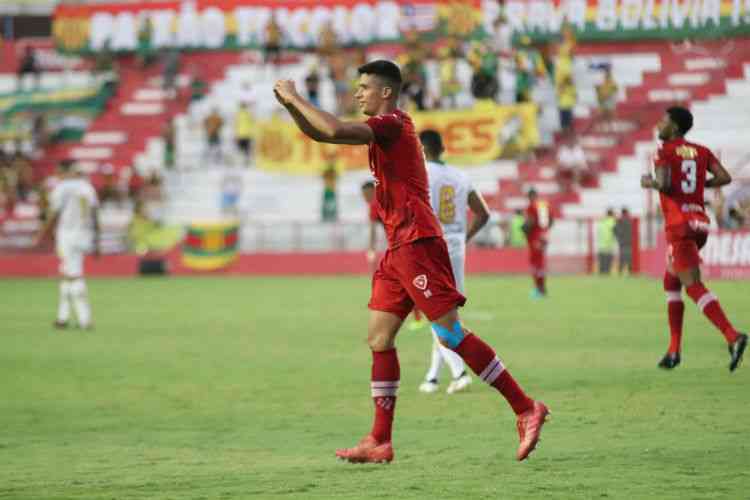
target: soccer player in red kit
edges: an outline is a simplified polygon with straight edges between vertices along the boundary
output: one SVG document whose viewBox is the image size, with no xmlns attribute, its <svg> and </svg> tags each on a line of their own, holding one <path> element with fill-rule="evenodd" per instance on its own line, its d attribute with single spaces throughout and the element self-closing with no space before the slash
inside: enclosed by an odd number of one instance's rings
<svg viewBox="0 0 750 500">
<path fill-rule="evenodd" d="M 368 145 L 370 169 L 376 182 L 375 202 L 388 239 L 388 248 L 373 276 L 367 341 L 372 352 L 371 393 L 374 403 L 374 421 L 372 429 L 355 447 L 336 450 L 336 456 L 350 462 L 390 462 L 394 457 L 391 435 L 400 371 L 395 339 L 401 325 L 414 306 L 419 307 L 433 324 L 442 343 L 459 354 L 477 375 L 504 396 L 516 414 L 520 444 L 515 457 L 523 461 L 535 447 L 548 412 L 544 404 L 527 396 L 495 354 L 493 349 L 461 324 L 457 310 L 466 300 L 456 289 L 447 248 L 429 200 L 428 181 L 423 152 L 411 118 L 396 106 L 403 83 L 400 70 L 393 62 L 381 60 L 368 63 L 359 68 L 360 77 L 355 98 L 363 112 L 369 119 L 365 122 L 345 122 L 316 108 L 298 94 L 292 81 L 278 81 L 274 88 L 277 99 L 283 104 L 304 134 L 319 142 L 339 144 Z"/>
<path fill-rule="evenodd" d="M 547 293 L 546 284 L 546 262 L 547 234 L 553 223 L 552 215 L 547 202 L 538 199 L 537 193 L 533 188 L 528 191 L 529 204 L 525 212 L 525 221 L 523 229 L 526 236 L 529 253 L 529 259 L 534 283 L 533 298 L 545 297 Z"/>
<path fill-rule="evenodd" d="M 659 138 L 663 141 L 654 163 L 655 175 L 644 175 L 641 180 L 642 188 L 659 190 L 661 208 L 664 216 L 666 237 L 668 245 L 667 268 L 664 277 L 664 287 L 667 297 L 670 343 L 667 352 L 657 366 L 666 369 L 672 369 L 679 365 L 681 360 L 681 343 L 684 309 L 681 294 L 682 287 L 716 328 L 720 330 L 727 342 L 730 356 L 729 371 L 734 371 L 740 363 L 747 344 L 747 335 L 737 331 L 725 316 L 717 298 L 701 282 L 699 250 L 705 245 L 708 237 L 709 219 L 704 208 L 704 188 L 716 188 L 731 183 L 731 176 L 708 148 L 685 140 L 684 136 L 693 126 L 693 117 L 689 110 L 682 107 L 670 107 L 658 125 Z M 707 179 L 709 171 L 713 176 Z"/>
</svg>

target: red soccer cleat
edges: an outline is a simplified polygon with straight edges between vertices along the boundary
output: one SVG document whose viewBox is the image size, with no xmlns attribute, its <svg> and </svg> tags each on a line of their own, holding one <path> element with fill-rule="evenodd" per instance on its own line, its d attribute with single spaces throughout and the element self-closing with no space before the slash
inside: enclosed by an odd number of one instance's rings
<svg viewBox="0 0 750 500">
<path fill-rule="evenodd" d="M 549 412 L 548 408 L 540 401 L 534 401 L 533 408 L 525 412 L 517 417 L 517 429 L 519 434 L 520 444 L 517 453 L 517 460 L 524 461 L 535 448 L 539 440 L 542 427 L 545 422 Z"/>
<path fill-rule="evenodd" d="M 366 435 L 354 448 L 342 449 L 336 450 L 336 456 L 340 459 L 353 463 L 388 463 L 392 461 L 394 457 L 392 445 L 390 441 L 379 444 L 372 435 Z"/>
</svg>

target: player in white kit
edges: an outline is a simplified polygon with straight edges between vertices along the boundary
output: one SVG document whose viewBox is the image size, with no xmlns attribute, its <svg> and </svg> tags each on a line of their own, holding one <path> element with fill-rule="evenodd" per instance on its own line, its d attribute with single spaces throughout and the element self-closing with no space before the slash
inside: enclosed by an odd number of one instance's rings
<svg viewBox="0 0 750 500">
<path fill-rule="evenodd" d="M 459 292 L 464 293 L 464 268 L 466 243 L 488 222 L 490 215 L 487 205 L 480 193 L 474 189 L 467 175 L 461 170 L 444 164 L 441 159 L 444 148 L 440 134 L 433 130 L 425 130 L 419 135 L 424 151 L 429 181 L 431 205 L 442 227 L 448 250 L 456 286 Z M 466 373 L 463 360 L 454 352 L 441 345 L 433 328 L 433 343 L 430 367 L 419 389 L 423 392 L 432 393 L 438 391 L 438 376 L 444 360 L 452 372 L 453 379 L 446 392 L 450 394 L 466 389 L 471 382 L 470 376 Z M 471 210 L 473 214 L 471 225 L 467 222 L 467 209 Z"/>
<path fill-rule="evenodd" d="M 83 329 L 92 329 L 91 309 L 88 301 L 86 284 L 83 277 L 83 263 L 85 254 L 91 252 L 98 254 L 99 245 L 98 200 L 95 190 L 88 180 L 78 174 L 72 161 L 62 161 L 58 169 L 60 180 L 50 194 L 50 212 L 47 220 L 37 238 L 37 243 L 41 242 L 51 229 L 55 228 L 55 247 L 60 263 L 59 271 L 61 278 L 59 289 L 59 302 L 57 318 L 53 326 L 59 328 L 67 328 L 70 317 L 71 302 L 76 314 L 78 326 Z"/>
</svg>

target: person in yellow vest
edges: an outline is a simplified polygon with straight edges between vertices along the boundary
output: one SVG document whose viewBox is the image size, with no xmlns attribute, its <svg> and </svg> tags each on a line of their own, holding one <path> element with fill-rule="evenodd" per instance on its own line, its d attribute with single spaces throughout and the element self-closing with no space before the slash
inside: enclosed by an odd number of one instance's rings
<svg viewBox="0 0 750 500">
<path fill-rule="evenodd" d="M 246 103 L 242 102 L 234 118 L 234 128 L 235 142 L 238 149 L 241 153 L 245 164 L 249 165 L 252 157 L 254 124 L 252 116 Z"/>
<path fill-rule="evenodd" d="M 555 68 L 555 85 L 557 94 L 561 128 L 563 132 L 572 130 L 573 126 L 573 110 L 577 101 L 577 92 L 573 76 L 573 60 L 571 55 L 564 52 L 559 52 Z"/>
<path fill-rule="evenodd" d="M 611 65 L 606 65 L 604 69 L 605 73 L 603 82 L 596 86 L 596 90 L 600 116 L 602 123 L 603 131 L 609 131 L 611 127 L 611 123 L 613 119 L 617 102 L 618 86 L 613 77 Z"/>
</svg>

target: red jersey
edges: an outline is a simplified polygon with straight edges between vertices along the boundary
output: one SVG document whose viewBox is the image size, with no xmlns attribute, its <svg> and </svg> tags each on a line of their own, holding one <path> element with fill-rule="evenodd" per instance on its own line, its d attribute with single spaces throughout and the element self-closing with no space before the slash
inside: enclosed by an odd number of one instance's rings
<svg viewBox="0 0 750 500">
<path fill-rule="evenodd" d="M 669 170 L 670 180 L 670 189 L 668 193 L 660 193 L 660 202 L 667 230 L 688 223 L 696 230 L 700 225 L 702 230 L 706 231 L 709 220 L 704 207 L 704 190 L 710 163 L 717 161 L 712 152 L 704 146 L 688 142 L 680 138 L 671 141 L 665 142 L 659 150 L 654 163 L 655 168 L 665 168 Z"/>
<path fill-rule="evenodd" d="M 374 202 L 378 216 L 384 226 L 390 249 L 424 238 L 442 236 L 442 231 L 430 205 L 428 177 L 421 145 L 415 131 L 415 127 L 409 115 L 400 110 L 396 110 L 389 114 L 371 117 L 367 122 L 373 132 L 374 140 L 369 146 L 369 167 L 375 179 L 376 186 Z"/>
<path fill-rule="evenodd" d="M 530 203 L 525 212 L 526 219 L 529 225 L 529 231 L 527 235 L 527 240 L 537 240 L 546 235 L 546 232 L 550 227 L 552 215 L 548 203 L 542 200 L 537 200 L 536 202 Z"/>
<path fill-rule="evenodd" d="M 375 198 L 373 198 L 368 207 L 369 211 L 369 220 L 372 222 L 380 222 L 377 205 Z"/>
</svg>

